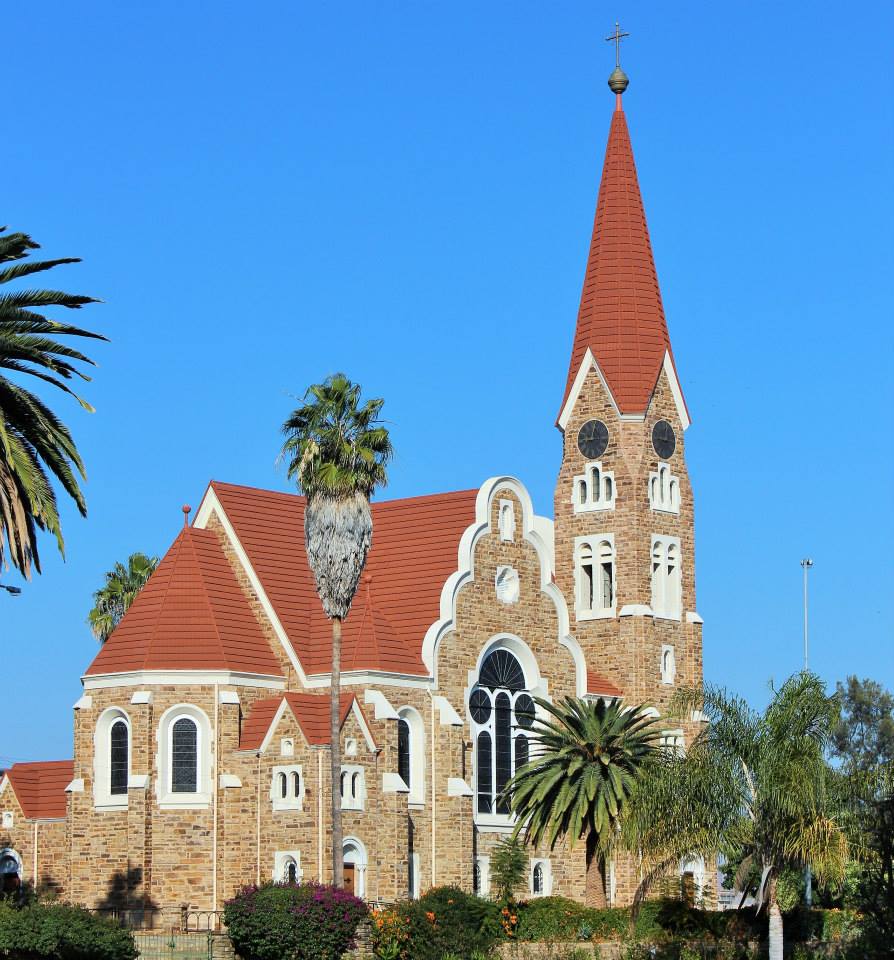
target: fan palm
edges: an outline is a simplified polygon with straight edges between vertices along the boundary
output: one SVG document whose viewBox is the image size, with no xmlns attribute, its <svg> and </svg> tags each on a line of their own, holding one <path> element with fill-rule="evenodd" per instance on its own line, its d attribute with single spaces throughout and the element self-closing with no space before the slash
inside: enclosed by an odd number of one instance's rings
<svg viewBox="0 0 894 960">
<path fill-rule="evenodd" d="M 158 557 L 151 557 L 139 552 L 130 555 L 125 565 L 117 561 L 113 568 L 105 574 L 105 584 L 93 594 L 94 604 L 87 617 L 87 621 L 96 639 L 102 644 L 107 640 L 124 615 L 159 563 Z"/>
<path fill-rule="evenodd" d="M 0 564 L 7 560 L 27 578 L 33 567 L 40 572 L 37 530 L 47 530 L 55 536 L 60 552 L 64 550 L 57 500 L 47 472 L 53 475 L 84 516 L 87 508 L 76 476 L 85 477 L 84 465 L 69 430 L 39 397 L 0 372 Z M 54 305 L 76 310 L 95 298 L 52 290 L 25 289 L 0 294 L 0 370 L 33 377 L 72 395 L 88 412 L 93 408 L 66 383 L 74 377 L 90 380 L 75 364 L 94 362 L 57 337 L 105 338 L 98 334 L 46 318 L 41 311 Z M 0 234 L 0 263 L 22 260 L 40 246 L 24 233 Z M 63 264 L 79 262 L 77 257 L 15 264 L 0 270 L 0 286 Z"/>
<path fill-rule="evenodd" d="M 805 671 L 788 679 L 774 695 L 763 713 L 751 709 L 745 701 L 713 686 L 700 691 L 680 691 L 674 709 L 684 716 L 698 709 L 707 722 L 685 755 L 665 754 L 633 801 L 624 828 L 629 848 L 642 851 L 652 863 L 637 894 L 640 900 L 654 881 L 680 862 L 699 857 L 714 859 L 718 851 L 741 859 L 736 886 L 751 872 L 759 877 L 756 891 L 759 907 L 766 907 L 769 919 L 770 960 L 781 960 L 783 944 L 782 918 L 777 898 L 777 881 L 783 869 L 810 867 L 819 877 L 833 883 L 842 880 L 849 849 L 834 799 L 829 792 L 830 775 L 823 756 L 839 711 L 836 697 L 827 695 L 819 678 Z"/>
<path fill-rule="evenodd" d="M 324 610 L 332 625 L 331 707 L 330 712 L 332 851 L 333 884 L 343 885 L 343 859 L 340 791 L 341 757 L 339 715 L 341 628 L 353 600 L 372 540 L 372 520 L 369 500 L 374 491 L 387 483 L 386 465 L 393 454 L 389 435 L 379 418 L 384 401 L 376 398 L 361 404 L 361 388 L 340 372 L 307 389 L 302 406 L 296 408 L 282 426 L 285 441 L 281 453 L 288 462 L 288 474 L 305 496 L 305 543 L 308 560 Z"/>
<path fill-rule="evenodd" d="M 605 860 L 628 801 L 657 744 L 658 734 L 653 719 L 645 714 L 642 707 L 624 708 L 619 702 L 591 701 L 567 698 L 556 706 L 538 697 L 537 703 L 549 718 L 538 717 L 533 736 L 532 759 L 516 773 L 506 789 L 516 821 L 515 836 L 523 832 L 526 840 L 536 846 L 546 840 L 552 849 L 561 838 L 567 837 L 571 846 L 583 838 L 585 842 L 587 873 L 587 900 L 592 906 L 605 907 Z"/>
</svg>

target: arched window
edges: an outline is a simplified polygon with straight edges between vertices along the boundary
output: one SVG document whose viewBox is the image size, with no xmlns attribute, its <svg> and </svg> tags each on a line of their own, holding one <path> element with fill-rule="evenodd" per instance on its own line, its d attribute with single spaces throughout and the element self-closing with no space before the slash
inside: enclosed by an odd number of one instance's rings
<svg viewBox="0 0 894 960">
<path fill-rule="evenodd" d="M 656 536 L 652 536 L 652 557 L 651 564 L 652 586 L 652 609 L 655 616 L 673 619 L 679 619 L 681 615 L 681 590 L 680 545 L 676 538 Z"/>
<path fill-rule="evenodd" d="M 121 810 L 128 805 L 128 792 L 130 784 L 130 719 L 121 707 L 109 707 L 103 711 L 97 719 L 94 735 L 93 784 L 95 809 Z"/>
<path fill-rule="evenodd" d="M 282 772 L 278 774 L 277 779 L 279 787 L 279 794 L 281 799 L 286 799 L 288 794 L 287 783 L 287 778 L 285 773 Z"/>
<path fill-rule="evenodd" d="M 290 860 L 287 866 L 286 877 L 286 882 L 290 884 L 297 884 L 297 865 L 294 860 Z"/>
<path fill-rule="evenodd" d="M 190 717 L 180 717 L 173 724 L 171 730 L 171 793 L 196 793 L 198 788 L 198 728 L 196 722 Z"/>
<path fill-rule="evenodd" d="M 614 548 L 612 540 L 608 539 L 583 538 L 578 542 L 576 571 L 577 579 L 577 610 L 579 615 L 588 616 L 603 616 L 611 613 L 615 604 Z"/>
<path fill-rule="evenodd" d="M 127 722 L 122 719 L 117 719 L 112 724 L 109 735 L 109 782 L 111 795 L 126 795 L 128 790 L 129 770 L 129 732 Z"/>
<path fill-rule="evenodd" d="M 532 861 L 530 876 L 530 891 L 533 896 L 548 896 L 551 892 L 551 868 L 549 860 L 541 859 Z"/>
<path fill-rule="evenodd" d="M 296 771 L 291 772 L 292 790 L 292 795 L 294 799 L 300 799 L 300 774 Z"/>
<path fill-rule="evenodd" d="M 347 798 L 346 791 L 346 786 L 348 778 L 348 774 L 343 771 L 340 777 L 340 792 L 343 804 Z"/>
<path fill-rule="evenodd" d="M 517 658 L 508 649 L 497 649 L 486 657 L 480 668 L 478 682 L 471 694 L 469 704 L 475 738 L 476 809 L 479 814 L 497 814 L 506 817 L 510 812 L 510 803 L 504 792 L 515 771 L 528 761 L 529 749 L 527 734 L 533 724 L 535 711 L 534 701 L 526 690 L 525 674 Z"/>
<path fill-rule="evenodd" d="M 542 895 L 544 891 L 544 884 L 543 869 L 542 864 L 538 863 L 533 867 L 532 882 L 532 893 L 535 895 Z"/>
<path fill-rule="evenodd" d="M 302 769 L 300 765 L 290 764 L 273 766 L 270 797 L 274 811 L 289 811 L 302 809 L 303 801 L 301 790 L 301 777 Z"/>
<path fill-rule="evenodd" d="M 398 720 L 398 774 L 404 782 L 409 788 L 410 782 L 411 769 L 410 744 L 410 728 L 409 723 L 404 717 Z"/>
</svg>

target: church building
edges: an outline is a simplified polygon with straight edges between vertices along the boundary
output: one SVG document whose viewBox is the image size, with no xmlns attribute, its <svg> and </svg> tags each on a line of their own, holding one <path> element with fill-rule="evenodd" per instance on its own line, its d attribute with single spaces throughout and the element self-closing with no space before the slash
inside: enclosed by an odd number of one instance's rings
<svg viewBox="0 0 894 960">
<path fill-rule="evenodd" d="M 344 624 L 341 703 L 343 764 L 340 783 L 347 885 L 369 901 L 393 901 L 447 883 L 488 895 L 490 856 L 513 826 L 501 789 L 529 756 L 536 697 L 620 698 L 664 714 L 676 689 L 702 681 L 702 626 L 695 599 L 693 494 L 685 460 L 684 434 L 690 422 L 670 341 L 622 99 L 628 80 L 618 68 L 608 81 L 615 98 L 567 377 L 555 385 L 562 456 L 551 517 L 537 516 L 521 480 L 497 475 L 473 489 L 373 503 L 373 546 L 350 614 Z M 328 720 L 331 628 L 316 594 L 304 547 L 304 500 L 300 496 L 213 481 L 140 595 L 82 676 L 83 694 L 73 707 L 73 760 L 14 764 L 0 780 L 0 877 L 7 888 L 26 881 L 88 906 L 160 915 L 183 909 L 216 911 L 244 884 L 330 877 Z M 585 898 L 584 846 L 529 850 L 527 894 Z M 629 904 L 641 873 L 633 859 L 611 864 L 606 885 L 610 904 Z M 696 722 L 669 721 L 661 736 L 668 749 L 681 749 L 695 736 Z M 680 864 L 680 871 L 704 883 L 704 864 Z"/>
</svg>

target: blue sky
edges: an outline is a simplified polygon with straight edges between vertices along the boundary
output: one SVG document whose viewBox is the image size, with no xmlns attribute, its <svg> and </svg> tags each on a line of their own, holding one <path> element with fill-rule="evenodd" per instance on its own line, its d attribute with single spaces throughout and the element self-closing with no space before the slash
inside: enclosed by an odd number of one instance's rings
<svg viewBox="0 0 894 960">
<path fill-rule="evenodd" d="M 526 482 L 540 511 L 550 513 L 561 442 L 553 423 L 562 394 L 612 102 L 606 83 L 614 52 L 604 41 L 617 17 L 631 34 L 622 57 L 631 82 L 625 101 L 677 363 L 693 419 L 686 446 L 696 495 L 698 608 L 705 620 L 705 674 L 758 702 L 801 661 L 800 557 L 812 555 L 811 663 L 830 683 L 853 672 L 894 686 L 892 591 L 894 529 L 892 219 L 894 212 L 894 77 L 890 61 L 894 8 L 886 2 L 715 3 L 355 2 L 57 3 L 4 9 L 6 76 L 11 77 L 1 222 L 33 234 L 48 256 L 81 255 L 85 263 L 55 270 L 52 283 L 105 300 L 78 317 L 113 341 L 92 350 L 100 365 L 86 393 L 98 411 L 90 416 L 55 396 L 89 467 L 89 520 L 65 510 L 66 563 L 44 543 L 44 572 L 17 599 L 0 594 L 0 627 L 5 675 L 0 762 L 71 756 L 71 707 L 96 647 L 83 620 L 104 571 L 134 550 L 164 553 L 182 521 L 181 503 L 197 505 L 209 478 L 288 490 L 277 461 L 279 424 L 307 385 L 340 368 L 385 402 L 397 451 L 388 497 L 470 487 L 501 471 Z"/>
</svg>

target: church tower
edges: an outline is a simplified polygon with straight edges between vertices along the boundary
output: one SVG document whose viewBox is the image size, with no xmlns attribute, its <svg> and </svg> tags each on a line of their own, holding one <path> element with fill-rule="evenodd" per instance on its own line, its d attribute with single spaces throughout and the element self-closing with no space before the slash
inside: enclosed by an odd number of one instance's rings
<svg viewBox="0 0 894 960">
<path fill-rule="evenodd" d="M 615 100 L 567 380 L 557 424 L 563 436 L 563 457 L 555 493 L 556 577 L 571 613 L 571 629 L 583 649 L 590 673 L 600 675 L 620 689 L 627 703 L 648 703 L 663 717 L 675 689 L 702 683 L 702 622 L 696 611 L 695 587 L 693 495 L 686 466 L 684 436 L 690 422 L 670 342 L 622 100 L 629 81 L 618 65 L 608 81 Z M 690 741 L 693 724 L 668 720 L 664 740 L 673 747 Z M 599 681 L 592 682 L 589 692 L 599 694 Z"/>
</svg>

